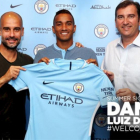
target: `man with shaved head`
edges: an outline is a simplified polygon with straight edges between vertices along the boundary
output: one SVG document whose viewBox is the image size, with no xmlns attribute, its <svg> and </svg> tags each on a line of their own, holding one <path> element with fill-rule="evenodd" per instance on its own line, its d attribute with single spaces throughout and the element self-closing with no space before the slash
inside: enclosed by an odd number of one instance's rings
<svg viewBox="0 0 140 140">
<path fill-rule="evenodd" d="M 17 52 L 17 47 L 20 43 L 22 35 L 23 37 L 24 31 L 22 19 L 20 15 L 14 12 L 7 12 L 2 15 L 0 21 L 0 34 L 1 38 L 0 51 L 0 140 L 9 140 L 14 139 L 12 140 L 20 139 L 24 139 L 25 131 L 25 97 L 26 93 L 22 93 L 26 91 L 22 91 L 22 92 L 17 94 L 13 88 L 9 85 L 7 84 L 11 79 L 15 79 L 18 75 L 20 70 L 25 70 L 22 66 L 27 64 L 31 64 L 34 60 L 29 56 L 28 55 Z"/>
</svg>

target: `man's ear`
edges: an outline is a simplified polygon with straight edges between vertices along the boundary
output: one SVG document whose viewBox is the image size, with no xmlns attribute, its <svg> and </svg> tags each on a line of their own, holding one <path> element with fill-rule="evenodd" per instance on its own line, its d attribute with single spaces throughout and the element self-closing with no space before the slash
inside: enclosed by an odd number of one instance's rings
<svg viewBox="0 0 140 140">
<path fill-rule="evenodd" d="M 56 27 L 52 26 L 52 30 L 55 35 L 55 28 Z"/>
<path fill-rule="evenodd" d="M 22 29 L 22 37 L 24 34 L 24 26 Z"/>
<path fill-rule="evenodd" d="M 115 21 L 115 27 L 117 28 L 116 22 L 116 18 Z"/>
<path fill-rule="evenodd" d="M 76 25 L 74 25 L 74 29 L 73 33 L 75 33 L 76 29 Z"/>
</svg>

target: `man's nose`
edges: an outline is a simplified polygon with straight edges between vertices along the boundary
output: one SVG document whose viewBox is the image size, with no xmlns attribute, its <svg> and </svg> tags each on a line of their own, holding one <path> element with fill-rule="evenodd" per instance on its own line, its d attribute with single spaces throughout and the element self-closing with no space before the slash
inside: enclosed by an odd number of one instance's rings
<svg viewBox="0 0 140 140">
<path fill-rule="evenodd" d="M 129 22 L 128 17 L 125 17 L 123 22 L 124 24 L 128 24 Z"/>
<path fill-rule="evenodd" d="M 13 37 L 14 35 L 14 30 L 10 30 L 10 36 Z"/>
<path fill-rule="evenodd" d="M 66 24 L 63 24 L 62 26 L 62 30 L 66 30 Z"/>
</svg>

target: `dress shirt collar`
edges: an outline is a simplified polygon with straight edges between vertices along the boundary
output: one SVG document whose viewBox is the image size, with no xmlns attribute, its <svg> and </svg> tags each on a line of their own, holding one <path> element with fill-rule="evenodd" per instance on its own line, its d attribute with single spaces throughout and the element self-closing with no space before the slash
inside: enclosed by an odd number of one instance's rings
<svg viewBox="0 0 140 140">
<path fill-rule="evenodd" d="M 139 47 L 140 47 L 140 31 L 138 35 L 136 38 L 133 42 L 133 44 Z"/>
<path fill-rule="evenodd" d="M 140 31 L 138 35 L 132 43 L 134 45 L 138 47 L 140 47 Z M 121 37 L 117 40 L 117 44 L 116 47 L 120 46 L 123 47 L 122 41 Z M 129 45 L 130 45 L 130 44 L 129 43 Z"/>
</svg>

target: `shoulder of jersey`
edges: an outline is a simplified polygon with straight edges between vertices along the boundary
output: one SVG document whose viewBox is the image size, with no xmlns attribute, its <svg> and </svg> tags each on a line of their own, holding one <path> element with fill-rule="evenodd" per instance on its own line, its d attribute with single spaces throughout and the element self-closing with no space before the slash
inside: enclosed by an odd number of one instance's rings
<svg viewBox="0 0 140 140">
<path fill-rule="evenodd" d="M 94 69 L 93 72 L 94 70 L 99 71 L 97 72 L 103 75 L 105 75 L 103 71 L 104 70 L 102 70 L 97 66 L 91 63 L 92 64 L 87 64 Z"/>
<path fill-rule="evenodd" d="M 40 63 L 29 64 L 22 67 L 26 68 L 27 70 L 30 69 L 35 69 L 36 70 L 42 68 L 43 70 L 44 66 L 48 65 L 44 62 L 42 62 Z"/>
</svg>

